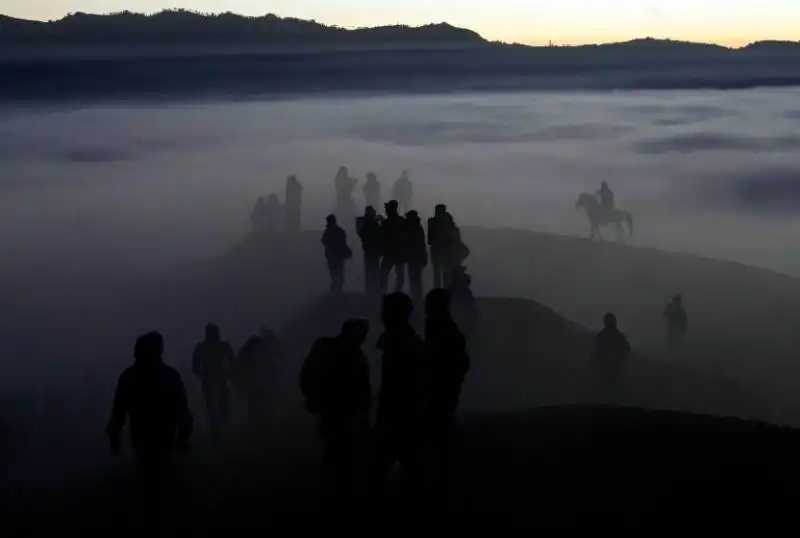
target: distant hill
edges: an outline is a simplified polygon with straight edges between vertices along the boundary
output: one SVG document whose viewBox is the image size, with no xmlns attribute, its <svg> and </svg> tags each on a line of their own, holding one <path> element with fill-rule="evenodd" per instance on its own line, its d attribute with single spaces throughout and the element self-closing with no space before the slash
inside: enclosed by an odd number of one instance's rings
<svg viewBox="0 0 800 538">
<path fill-rule="evenodd" d="M 532 47 L 489 42 L 475 31 L 455 27 L 446 23 L 430 24 L 417 27 L 398 25 L 350 29 L 322 24 L 313 20 L 306 20 L 270 14 L 258 17 L 245 16 L 232 13 L 208 14 L 175 9 L 148 15 L 127 11 L 101 15 L 78 12 L 48 22 L 18 19 L 0 14 L 0 43 L 19 45 L 177 45 L 258 46 L 300 44 L 328 45 L 335 44 L 437 43 L 504 46 L 514 48 L 537 48 L 552 51 L 619 51 L 651 53 L 665 53 L 679 51 L 686 53 L 728 53 L 732 51 L 761 52 L 800 53 L 800 42 L 784 41 L 766 41 L 754 43 L 740 49 L 731 49 L 720 45 L 649 38 L 636 39 L 625 42 L 563 47 Z"/>
<path fill-rule="evenodd" d="M 444 23 L 413 27 L 400 25 L 352 29 L 326 25 L 313 21 L 273 16 L 247 17 L 230 13 L 208 15 L 178 9 L 148 15 L 126 12 L 104 15 L 76 13 L 48 23 L 0 16 L 0 101 L 46 101 L 155 98 L 257 97 L 314 93 L 500 91 L 552 90 L 685 89 L 735 89 L 800 85 L 800 42 L 760 42 L 736 50 L 717 45 L 648 38 L 608 44 L 576 46 L 531 46 L 488 41 L 478 33 Z"/>
<path fill-rule="evenodd" d="M 458 43 L 481 43 L 486 42 L 479 34 L 444 23 L 413 27 L 399 25 L 371 28 L 347 29 L 294 18 L 283 18 L 273 15 L 258 17 L 247 17 L 230 13 L 208 15 L 182 10 L 168 10 L 152 15 L 124 12 L 105 15 L 74 13 L 59 20 L 47 22 L 30 21 L 0 16 L 0 42 L 24 44 L 44 44 L 53 43 L 77 45 L 124 44 L 168 45 L 173 44 L 260 45 L 315 43 L 451 42 Z"/>
</svg>

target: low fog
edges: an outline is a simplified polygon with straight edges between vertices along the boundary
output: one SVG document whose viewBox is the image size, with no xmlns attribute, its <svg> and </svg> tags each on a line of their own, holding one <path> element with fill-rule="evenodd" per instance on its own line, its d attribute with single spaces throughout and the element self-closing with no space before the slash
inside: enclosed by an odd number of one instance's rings
<svg viewBox="0 0 800 538">
<path fill-rule="evenodd" d="M 186 365 L 207 321 L 216 321 L 236 348 L 262 325 L 279 330 L 327 291 L 327 273 L 316 231 L 295 244 L 272 244 L 267 254 L 244 242 L 255 198 L 283 191 L 287 175 L 296 174 L 304 186 L 303 228 L 320 231 L 334 203 L 333 178 L 341 164 L 361 181 L 354 191 L 359 212 L 363 207 L 361 190 L 367 171 L 376 172 L 386 198 L 402 169 L 411 170 L 415 204 L 426 219 L 436 203 L 447 203 L 473 253 L 467 262 L 478 296 L 517 297 L 536 301 L 596 331 L 604 312 L 614 310 L 636 350 L 658 364 L 663 346 L 662 308 L 675 292 L 684 294 L 690 318 L 692 350 L 678 367 L 741 391 L 745 417 L 800 425 L 800 399 L 793 397 L 797 332 L 800 262 L 796 236 L 800 191 L 799 89 L 779 90 L 405 96 L 224 102 L 87 104 L 68 108 L 9 106 L 0 110 L 0 252 L 0 295 L 7 310 L 0 334 L 0 411 L 14 431 L 9 475 L 15 480 L 48 480 L 54 471 L 76 473 L 113 464 L 102 435 L 117 374 L 131 361 L 134 338 L 147 330 L 161 330 L 166 338 L 165 360 L 182 370 L 202 438 L 203 416 L 197 383 Z M 573 206 L 580 193 L 596 191 L 605 179 L 615 192 L 617 206 L 634 214 L 635 236 L 624 246 L 590 244 L 588 219 Z M 575 394 L 505 398 L 499 379 L 490 387 L 473 378 L 466 407 L 478 412 L 583 401 Z M 347 289 L 361 292 L 360 260 L 349 264 Z M 694 393 L 674 406 L 692 411 L 710 411 Z M 290 387 L 302 356 L 289 357 L 284 378 Z M 705 261 L 700 256 L 764 269 Z"/>
</svg>

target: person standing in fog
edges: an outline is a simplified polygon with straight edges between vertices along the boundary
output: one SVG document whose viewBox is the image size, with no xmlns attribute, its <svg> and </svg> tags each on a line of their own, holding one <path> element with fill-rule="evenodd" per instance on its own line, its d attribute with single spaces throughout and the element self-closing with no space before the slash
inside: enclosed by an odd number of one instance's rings
<svg viewBox="0 0 800 538">
<path fill-rule="evenodd" d="M 302 203 L 302 193 L 303 189 L 301 184 L 295 175 L 292 175 L 287 178 L 286 186 L 284 214 L 284 231 L 294 233 L 300 231 L 301 227 L 302 211 L 301 213 Z"/>
<path fill-rule="evenodd" d="M 380 494 L 383 490 L 394 463 L 399 463 L 405 476 L 411 478 L 412 483 L 418 485 L 423 473 L 422 438 L 426 400 L 427 368 L 425 361 L 425 344 L 409 323 L 414 309 L 413 301 L 406 294 L 394 293 L 383 297 L 382 317 L 385 330 L 378 340 L 378 348 L 383 352 L 381 385 L 375 424 L 373 430 L 374 439 L 370 459 L 370 477 L 373 493 Z"/>
<path fill-rule="evenodd" d="M 431 250 L 431 258 L 433 269 L 434 288 L 449 287 L 456 256 L 455 252 L 458 236 L 455 223 L 444 204 L 440 204 L 435 207 L 435 216 L 428 219 L 428 244 Z"/>
<path fill-rule="evenodd" d="M 106 430 L 112 451 L 118 454 L 124 425 L 129 422 L 131 444 L 140 463 L 144 468 L 161 469 L 167 463 L 174 447 L 185 445 L 193 430 L 193 418 L 189 409 L 185 388 L 179 373 L 162 361 L 164 345 L 163 336 L 155 331 L 137 338 L 134 350 L 135 363 L 122 373 L 117 384 L 111 417 Z"/>
<path fill-rule="evenodd" d="M 194 374 L 200 379 L 206 405 L 208 426 L 213 430 L 219 429 L 227 418 L 229 413 L 229 381 L 235 360 L 235 354 L 231 345 L 227 342 L 222 340 L 219 327 L 213 324 L 208 324 L 205 329 L 205 339 L 196 345 L 193 355 L 192 365 Z"/>
<path fill-rule="evenodd" d="M 393 200 L 385 204 L 386 217 L 381 226 L 381 236 L 382 258 L 380 270 L 380 291 L 382 295 L 387 293 L 390 274 L 394 268 L 396 275 L 396 281 L 395 292 L 402 292 L 405 284 L 405 270 L 407 241 L 406 236 L 406 220 L 399 214 L 397 201 Z"/>
<path fill-rule="evenodd" d="M 406 231 L 405 238 L 407 242 L 405 249 L 407 258 L 409 280 L 411 297 L 417 302 L 421 302 L 423 297 L 423 272 L 428 262 L 428 255 L 424 229 L 418 214 L 416 211 L 409 211 L 406 215 Z"/>
<path fill-rule="evenodd" d="M 684 336 L 688 329 L 688 315 L 684 306 L 682 296 L 677 294 L 665 308 L 664 315 L 666 324 L 667 338 L 667 349 L 669 354 L 673 354 L 680 349 Z"/>
<path fill-rule="evenodd" d="M 340 293 L 343 291 L 345 276 L 345 261 L 352 257 L 352 252 L 347 243 L 347 235 L 344 229 L 339 226 L 335 215 L 329 215 L 327 218 L 327 225 L 322 237 L 321 241 L 325 248 L 325 254 L 331 279 L 331 284 L 330 289 L 331 293 Z"/>
<path fill-rule="evenodd" d="M 364 216 L 358 218 L 356 226 L 357 232 L 361 240 L 364 259 L 365 291 L 368 295 L 375 294 L 379 288 L 381 244 L 381 221 L 375 209 L 371 206 L 367 206 L 365 210 Z"/>
<path fill-rule="evenodd" d="M 367 180 L 363 187 L 363 192 L 366 205 L 375 208 L 379 208 L 382 202 L 381 197 L 381 186 L 375 173 L 369 172 L 367 175 Z"/>
<path fill-rule="evenodd" d="M 281 352 L 281 342 L 273 331 L 267 328 L 261 328 L 258 334 L 250 337 L 240 351 L 236 359 L 232 377 L 237 391 L 244 399 L 247 407 L 247 419 L 249 424 L 254 425 L 260 424 L 269 417 L 270 388 L 274 387 L 277 377 L 276 364 Z"/>
<path fill-rule="evenodd" d="M 625 335 L 618 329 L 617 318 L 613 313 L 607 313 L 604 317 L 604 328 L 597 336 L 595 340 L 594 360 L 598 375 L 598 380 L 607 396 L 614 402 L 618 400 L 624 387 L 623 382 L 624 374 L 631 351 L 630 345 Z"/>
<path fill-rule="evenodd" d="M 351 225 L 356 217 L 355 204 L 353 198 L 353 191 L 358 181 L 357 179 L 350 176 L 348 168 L 342 165 L 338 171 L 335 180 L 336 201 L 333 213 L 348 227 Z"/>
<path fill-rule="evenodd" d="M 456 412 L 458 407 L 463 382 L 470 367 L 470 359 L 467 351 L 466 338 L 453 319 L 451 311 L 452 297 L 449 290 L 435 289 L 427 295 L 425 303 L 426 316 L 425 329 L 425 340 L 431 371 L 431 384 L 429 390 L 429 422 L 433 469 L 437 484 L 443 487 L 447 482 L 454 430 Z"/>
<path fill-rule="evenodd" d="M 410 179 L 410 175 L 408 170 L 403 170 L 400 176 L 393 186 L 393 197 L 399 204 L 399 209 L 404 212 L 411 210 L 411 206 L 413 195 L 413 185 Z"/>
<path fill-rule="evenodd" d="M 357 441 L 361 433 L 365 434 L 372 397 L 368 361 L 361 348 L 369 332 L 369 321 L 360 320 L 346 320 L 339 335 L 334 338 L 320 338 L 315 342 L 301 369 L 300 384 L 305 400 L 305 409 L 317 417 L 319 430 L 325 444 L 323 456 L 323 488 L 345 504 L 349 504 L 349 498 L 355 491 Z"/>
</svg>

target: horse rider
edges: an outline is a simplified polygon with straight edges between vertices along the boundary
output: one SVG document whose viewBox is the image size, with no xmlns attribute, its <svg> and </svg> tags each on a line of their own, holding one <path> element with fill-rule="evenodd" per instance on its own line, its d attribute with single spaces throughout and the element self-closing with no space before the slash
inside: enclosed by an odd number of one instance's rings
<svg viewBox="0 0 800 538">
<path fill-rule="evenodd" d="M 601 206 L 604 211 L 608 214 L 614 209 L 614 193 L 609 187 L 606 181 L 602 181 L 600 190 L 596 193 L 600 200 Z"/>
</svg>

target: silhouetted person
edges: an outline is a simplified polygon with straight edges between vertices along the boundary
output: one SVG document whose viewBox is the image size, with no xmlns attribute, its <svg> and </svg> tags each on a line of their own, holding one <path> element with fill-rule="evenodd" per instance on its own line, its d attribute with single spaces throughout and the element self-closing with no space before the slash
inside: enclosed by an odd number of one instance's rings
<svg viewBox="0 0 800 538">
<path fill-rule="evenodd" d="M 629 343 L 625 335 L 618 330 L 616 316 L 608 312 L 604 317 L 604 328 L 597 336 L 595 342 L 594 359 L 600 380 L 605 386 L 604 388 L 612 392 L 612 396 L 618 396 L 618 391 L 622 389 L 621 383 L 624 372 L 631 350 Z"/>
<path fill-rule="evenodd" d="M 301 370 L 301 388 L 306 400 L 306 409 L 318 418 L 319 431 L 325 443 L 323 469 L 323 478 L 325 489 L 336 495 L 348 496 L 355 493 L 357 443 L 361 433 L 365 431 L 371 404 L 371 391 L 368 361 L 361 348 L 369 332 L 369 323 L 365 320 L 349 320 L 344 323 L 340 334 L 334 338 L 321 338 L 316 341 Z"/>
<path fill-rule="evenodd" d="M 406 235 L 405 233 L 406 244 L 405 248 L 406 254 L 411 297 L 416 301 L 421 301 L 423 297 L 423 272 L 428 263 L 428 255 L 425 232 L 418 214 L 416 211 L 409 211 L 406 215 Z"/>
<path fill-rule="evenodd" d="M 229 343 L 221 339 L 220 330 L 215 324 L 208 324 L 205 329 L 205 339 L 196 345 L 193 355 L 192 367 L 195 375 L 200 379 L 206 406 L 208 425 L 213 429 L 219 428 L 229 415 L 229 380 L 236 357 L 232 347 Z"/>
<path fill-rule="evenodd" d="M 667 347 L 669 352 L 674 352 L 679 349 L 683 338 L 688 329 L 688 315 L 684 306 L 681 295 L 676 295 L 670 303 L 665 307 L 664 316 L 667 328 Z"/>
<path fill-rule="evenodd" d="M 399 462 L 404 475 L 411 479 L 412 484 L 419 480 L 423 471 L 422 437 L 424 430 L 424 413 L 426 402 L 426 390 L 428 381 L 424 343 L 409 323 L 414 308 L 412 299 L 403 293 L 394 293 L 383 297 L 382 317 L 385 330 L 378 340 L 378 347 L 382 352 L 382 378 L 375 425 L 373 429 L 374 439 L 371 455 L 370 476 L 374 493 L 381 492 L 394 465 Z"/>
<path fill-rule="evenodd" d="M 337 219 L 335 215 L 329 215 L 327 218 L 327 225 L 321 240 L 325 248 L 325 254 L 331 279 L 330 291 L 333 293 L 339 293 L 343 291 L 345 276 L 345 261 L 352 257 L 352 252 L 347 243 L 347 233 L 337 223 Z"/>
<path fill-rule="evenodd" d="M 267 197 L 265 213 L 267 231 L 271 233 L 275 233 L 281 230 L 283 223 L 283 207 L 278 197 L 274 192 Z"/>
<path fill-rule="evenodd" d="M 356 217 L 355 205 L 352 194 L 358 180 L 350 176 L 347 167 L 341 166 L 338 171 L 335 179 L 336 201 L 335 208 L 333 213 L 343 222 L 349 227 Z"/>
<path fill-rule="evenodd" d="M 602 181 L 600 190 L 597 192 L 602 208 L 607 212 L 608 212 L 614 209 L 614 200 L 615 196 L 613 192 L 609 187 L 606 181 Z"/>
<path fill-rule="evenodd" d="M 284 209 L 284 231 L 289 232 L 299 232 L 301 228 L 302 202 L 302 193 L 303 189 L 301 184 L 295 175 L 292 175 L 287 178 L 286 187 Z"/>
<path fill-rule="evenodd" d="M 189 409 L 184 385 L 178 372 L 162 362 L 164 342 L 160 333 L 152 332 L 138 338 L 134 350 L 135 363 L 123 372 L 119 379 L 115 394 L 111 418 L 106 431 L 113 451 L 119 453 L 122 430 L 127 421 L 129 425 L 129 434 L 132 446 L 140 463 L 146 468 L 155 469 L 163 468 L 168 461 L 173 448 L 185 444 L 192 432 L 193 420 Z"/>
<path fill-rule="evenodd" d="M 375 209 L 371 206 L 367 206 L 365 210 L 364 216 L 358 218 L 356 228 L 358 234 L 361 240 L 364 259 L 365 291 L 368 294 L 374 294 L 379 290 L 380 270 L 380 261 L 382 241 L 381 234 L 381 221 Z"/>
<path fill-rule="evenodd" d="M 250 337 L 240 351 L 235 363 L 234 378 L 236 388 L 245 398 L 249 423 L 255 424 L 266 415 L 269 405 L 269 389 L 274 380 L 270 378 L 274 377 L 276 357 L 280 354 L 280 343 L 276 335 L 268 329 L 261 329 L 259 334 Z"/>
<path fill-rule="evenodd" d="M 395 199 L 399 204 L 399 209 L 405 212 L 411 210 L 411 206 L 413 195 L 413 185 L 411 181 L 407 170 L 403 170 L 398 180 L 394 184 L 392 193 L 394 201 Z"/>
<path fill-rule="evenodd" d="M 449 287 L 453 269 L 456 265 L 456 244 L 460 237 L 457 233 L 457 228 L 452 217 L 448 212 L 445 205 L 440 204 L 435 207 L 435 216 L 428 219 L 428 245 L 430 245 L 433 271 L 434 288 Z"/>
<path fill-rule="evenodd" d="M 363 187 L 363 192 L 366 205 L 375 208 L 380 207 L 382 202 L 381 191 L 381 186 L 375 173 L 371 172 L 367 174 L 367 180 Z"/>
<path fill-rule="evenodd" d="M 435 289 L 427 295 L 425 303 L 426 314 L 425 335 L 431 377 L 428 408 L 434 472 L 441 486 L 446 482 L 450 459 L 455 415 L 458 407 L 463 381 L 470 367 L 470 361 L 467 350 L 465 337 L 452 318 L 451 307 L 452 298 L 449 290 Z"/>
<path fill-rule="evenodd" d="M 405 265 L 407 257 L 407 236 L 406 221 L 399 213 L 398 209 L 399 205 L 397 201 L 393 200 L 385 204 L 386 217 L 381 226 L 381 235 L 382 255 L 380 277 L 380 290 L 383 295 L 387 292 L 390 274 L 394 268 L 396 275 L 396 281 L 395 292 L 402 292 L 405 284 Z"/>
</svg>

